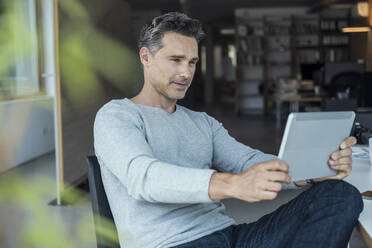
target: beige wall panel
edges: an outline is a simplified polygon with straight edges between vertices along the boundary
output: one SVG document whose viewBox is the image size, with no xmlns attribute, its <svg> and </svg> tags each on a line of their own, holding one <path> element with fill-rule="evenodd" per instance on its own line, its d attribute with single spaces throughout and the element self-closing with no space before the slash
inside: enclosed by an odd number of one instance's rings
<svg viewBox="0 0 372 248">
<path fill-rule="evenodd" d="M 85 156 L 94 154 L 93 143 L 93 126 L 96 113 L 99 108 L 111 99 L 130 97 L 138 90 L 140 80 L 135 80 L 140 71 L 132 68 L 138 68 L 137 61 L 131 57 L 126 59 L 131 60 L 130 64 L 133 71 L 129 73 L 132 78 L 126 78 L 129 72 L 124 73 L 119 82 L 113 83 L 111 79 L 102 75 L 99 76 L 99 90 L 90 82 L 77 82 L 84 85 L 77 94 L 84 96 L 77 102 L 69 93 L 74 86 L 63 76 L 63 67 L 61 67 L 62 115 L 63 158 L 63 178 L 65 184 L 77 183 L 87 175 L 87 171 L 85 161 Z M 92 22 L 96 28 L 117 41 L 123 46 L 127 46 L 130 42 L 131 9 L 129 4 L 122 0 L 85 0 L 77 2 L 83 3 L 85 7 L 88 11 Z M 63 41 L 63 37 L 66 37 L 74 27 L 70 27 L 70 20 L 69 13 L 64 13 L 65 9 L 60 6 L 59 11 L 59 24 L 60 58 L 64 56 Z M 108 64 L 115 66 L 115 58 L 111 59 L 105 59 L 111 61 L 103 61 L 105 58 L 101 55 L 105 53 L 105 46 L 98 44 L 91 55 L 92 60 L 99 60 L 104 64 Z M 79 65 L 76 65 L 76 72 L 78 77 L 80 73 L 85 73 L 84 69 L 80 70 Z M 86 39 L 93 39 L 88 34 Z M 123 72 L 127 69 L 123 67 Z M 131 54 L 135 54 L 134 50 Z"/>
</svg>

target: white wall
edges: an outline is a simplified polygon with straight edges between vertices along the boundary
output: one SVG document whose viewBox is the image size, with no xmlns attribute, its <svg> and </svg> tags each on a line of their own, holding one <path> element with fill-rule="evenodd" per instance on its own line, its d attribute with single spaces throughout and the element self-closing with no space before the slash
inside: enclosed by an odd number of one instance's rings
<svg viewBox="0 0 372 248">
<path fill-rule="evenodd" d="M 45 65 L 45 71 L 41 72 L 45 80 L 47 96 L 38 97 L 23 99 L 18 99 L 7 101 L 0 101 L 0 173 L 15 167 L 23 163 L 42 155 L 55 150 L 54 117 L 54 100 L 53 96 L 55 96 L 54 47 L 53 12 L 53 0 L 43 0 L 42 4 L 43 8 L 43 22 Z M 22 4 L 18 6 L 25 17 L 28 18 L 30 29 L 32 54 L 37 54 L 35 8 L 35 1 L 31 0 L 23 1 L 19 0 Z M 34 91 L 27 93 L 39 92 L 39 83 L 37 70 L 33 69 L 31 79 L 27 81 L 28 85 L 21 85 L 17 88 L 22 88 L 26 89 L 31 88 L 30 84 L 32 83 Z M 28 67 L 32 68 L 37 67 L 37 57 L 33 56 L 31 61 L 25 61 Z M 20 91 L 17 93 L 24 93 Z"/>
<path fill-rule="evenodd" d="M 38 76 L 38 49 L 36 19 L 36 13 L 35 0 L 13 0 L 14 8 L 14 13 L 17 18 L 19 23 L 15 24 L 12 27 L 14 35 L 14 43 L 16 47 L 20 44 L 15 41 L 22 40 L 23 42 L 23 46 L 17 48 L 15 55 L 16 62 L 15 69 L 15 83 L 14 81 L 15 89 L 15 96 L 20 96 L 34 94 L 40 91 Z M 27 30 L 27 33 L 23 32 L 23 28 Z"/>
<path fill-rule="evenodd" d="M 42 76 L 45 80 L 45 88 L 47 95 L 52 96 L 56 96 L 56 91 L 55 87 L 56 83 L 55 72 L 55 56 L 54 51 L 55 53 L 54 34 L 54 8 L 53 1 L 49 0 L 42 0 L 42 21 L 43 36 L 44 64 L 44 71 L 42 72 Z"/>
<path fill-rule="evenodd" d="M 46 96 L 42 97 L 32 98 L 0 102 L 0 110 L 1 114 L 0 119 L 0 172 L 7 170 L 25 162 L 33 159 L 39 156 L 54 150 L 54 134 L 53 97 Z"/>
</svg>

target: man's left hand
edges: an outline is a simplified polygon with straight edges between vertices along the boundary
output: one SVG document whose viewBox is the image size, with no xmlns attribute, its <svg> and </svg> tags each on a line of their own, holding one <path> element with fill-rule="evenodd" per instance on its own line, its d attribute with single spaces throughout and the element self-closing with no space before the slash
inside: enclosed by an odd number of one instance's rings
<svg viewBox="0 0 372 248">
<path fill-rule="evenodd" d="M 357 142 L 356 138 L 352 136 L 351 136 L 347 138 L 340 144 L 340 148 L 338 151 L 334 152 L 330 155 L 330 159 L 328 160 L 328 164 L 330 168 L 338 172 L 335 176 L 324 177 L 322 178 L 317 178 L 312 181 L 317 182 L 319 182 L 331 179 L 336 179 L 341 180 L 345 178 L 351 173 L 352 167 L 352 153 L 351 146 L 355 145 Z M 305 181 L 298 181 L 294 183 L 299 186 L 304 185 Z"/>
<path fill-rule="evenodd" d="M 317 181 L 319 180 L 321 181 L 331 179 L 337 179 L 341 180 L 345 178 L 351 173 L 352 167 L 352 153 L 351 146 L 356 145 L 357 141 L 355 137 L 351 136 L 344 140 L 340 145 L 340 149 L 337 151 L 332 153 L 329 160 L 328 159 L 328 164 L 330 168 L 337 171 L 337 174 L 334 176 L 326 177 L 315 180 L 313 181 Z"/>
</svg>

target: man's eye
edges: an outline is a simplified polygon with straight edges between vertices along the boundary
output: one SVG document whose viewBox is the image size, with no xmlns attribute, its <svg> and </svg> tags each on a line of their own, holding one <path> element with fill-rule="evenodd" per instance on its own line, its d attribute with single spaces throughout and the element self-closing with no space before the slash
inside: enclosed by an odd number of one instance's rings
<svg viewBox="0 0 372 248">
<path fill-rule="evenodd" d="M 180 62 L 180 59 L 172 59 L 172 61 L 176 62 Z"/>
<path fill-rule="evenodd" d="M 195 65 L 197 63 L 194 61 L 189 62 L 190 65 Z"/>
</svg>

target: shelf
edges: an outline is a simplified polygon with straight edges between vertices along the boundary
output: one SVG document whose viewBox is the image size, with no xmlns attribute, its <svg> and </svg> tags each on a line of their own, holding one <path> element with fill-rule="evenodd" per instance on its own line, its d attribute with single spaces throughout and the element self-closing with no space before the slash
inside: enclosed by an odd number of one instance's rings
<svg viewBox="0 0 372 248">
<path fill-rule="evenodd" d="M 240 64 L 240 67 L 244 67 L 244 69 L 248 69 L 252 68 L 263 67 L 266 65 L 264 64 Z M 250 68 L 245 68 L 248 67 Z"/>
<path fill-rule="evenodd" d="M 347 36 L 350 34 L 348 33 L 342 33 L 342 31 L 323 31 L 322 29 L 321 34 L 323 36 Z"/>
<path fill-rule="evenodd" d="M 268 34 L 264 36 L 269 37 L 278 37 L 282 36 L 287 37 L 292 35 L 290 34 Z"/>
<path fill-rule="evenodd" d="M 315 64 L 319 63 L 319 60 L 312 60 L 314 61 L 307 60 L 301 61 L 300 59 L 299 63 L 302 64 Z"/>
<path fill-rule="evenodd" d="M 298 17 L 294 16 L 293 19 L 296 21 L 305 21 L 303 22 L 308 21 L 318 21 L 319 18 L 317 17 Z"/>
<path fill-rule="evenodd" d="M 320 47 L 318 46 L 297 46 L 299 47 L 295 47 L 295 49 L 317 49 Z"/>
<path fill-rule="evenodd" d="M 296 37 L 307 36 L 317 36 L 320 34 L 318 33 L 307 33 L 309 34 L 301 33 L 296 33 L 298 34 L 294 34 L 292 35 Z"/>
<path fill-rule="evenodd" d="M 241 36 L 239 37 L 243 37 L 253 39 L 253 38 L 258 39 L 264 38 L 264 35 L 260 35 L 248 34 L 250 35 Z"/>
<path fill-rule="evenodd" d="M 344 48 L 349 46 L 349 44 L 341 44 L 339 45 L 321 45 L 322 47 L 335 48 Z"/>
<path fill-rule="evenodd" d="M 349 21 L 349 18 L 347 17 L 321 17 L 321 21 L 346 21 L 344 20 Z"/>
<path fill-rule="evenodd" d="M 244 78 L 246 79 L 237 80 L 241 82 L 244 81 L 263 81 L 263 79 L 261 78 L 257 79 L 256 77 L 256 79 L 252 78 Z"/>
<path fill-rule="evenodd" d="M 275 26 L 286 27 L 290 25 L 291 21 L 291 18 L 289 17 L 275 16 L 271 16 L 273 17 L 266 17 L 265 20 L 266 23 Z"/>
<path fill-rule="evenodd" d="M 238 81 L 241 83 L 248 84 L 256 84 L 254 83 L 258 84 L 264 81 L 262 79 L 260 80 L 243 79 Z"/>
<path fill-rule="evenodd" d="M 246 18 L 238 17 L 237 20 L 245 22 L 245 21 L 252 22 L 263 22 L 263 19 L 261 18 L 248 18 L 250 17 Z"/>
<path fill-rule="evenodd" d="M 275 50 L 273 49 L 267 50 L 267 53 L 277 53 L 282 52 L 280 53 L 289 52 L 293 49 L 287 48 L 287 49 L 279 50 Z"/>
<path fill-rule="evenodd" d="M 279 66 L 290 66 L 294 63 L 291 62 L 289 62 L 277 63 L 279 62 L 271 63 L 269 62 L 265 65 L 268 66 L 272 66 L 270 67 Z"/>
<path fill-rule="evenodd" d="M 244 93 L 242 94 L 237 95 L 240 97 L 263 97 L 263 96 L 259 94 L 255 94 Z"/>
<path fill-rule="evenodd" d="M 254 49 L 251 49 L 247 50 L 246 54 L 248 54 L 252 53 L 254 56 L 256 53 L 263 52 L 265 51 L 262 49 L 256 49 L 252 50 Z"/>
</svg>

